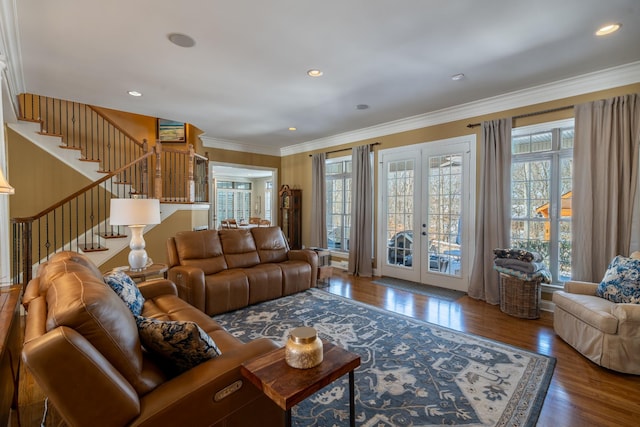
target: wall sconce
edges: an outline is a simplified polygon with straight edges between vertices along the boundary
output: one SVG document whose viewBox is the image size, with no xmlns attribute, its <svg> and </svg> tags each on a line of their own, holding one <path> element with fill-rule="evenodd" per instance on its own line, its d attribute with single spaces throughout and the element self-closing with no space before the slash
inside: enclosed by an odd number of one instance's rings
<svg viewBox="0 0 640 427">
<path fill-rule="evenodd" d="M 110 210 L 110 225 L 127 225 L 131 231 L 130 251 L 128 258 L 131 271 L 140 271 L 145 270 L 148 258 L 145 248 L 145 242 L 143 236 L 143 231 L 146 225 L 159 224 L 161 221 L 160 214 L 159 199 L 137 199 L 131 198 L 117 199 L 111 199 Z"/>
<path fill-rule="evenodd" d="M 7 181 L 1 169 L 0 170 L 0 194 L 6 194 L 11 195 L 15 194 L 15 190 Z"/>
</svg>

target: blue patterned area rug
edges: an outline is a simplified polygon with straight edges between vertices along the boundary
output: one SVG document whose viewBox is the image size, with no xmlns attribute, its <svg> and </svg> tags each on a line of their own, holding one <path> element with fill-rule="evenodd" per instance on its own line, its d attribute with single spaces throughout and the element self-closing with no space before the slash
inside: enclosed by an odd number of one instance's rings
<svg viewBox="0 0 640 427">
<path fill-rule="evenodd" d="M 315 289 L 214 317 L 222 326 L 244 342 L 265 336 L 284 345 L 290 329 L 301 326 L 315 327 L 321 337 L 361 356 L 362 365 L 355 371 L 356 425 L 365 427 L 458 425 L 463 426 L 535 426 L 555 365 L 555 359 L 480 337 L 459 332 L 383 310 Z M 317 426 L 327 427 L 348 425 L 349 412 L 347 375 L 293 407 L 293 424 L 300 427 Z"/>
</svg>

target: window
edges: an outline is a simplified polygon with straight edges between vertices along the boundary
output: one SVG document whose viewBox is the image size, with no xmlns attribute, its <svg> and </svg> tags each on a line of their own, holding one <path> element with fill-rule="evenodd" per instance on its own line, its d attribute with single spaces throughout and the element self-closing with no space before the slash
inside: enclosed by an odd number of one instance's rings
<svg viewBox="0 0 640 427">
<path fill-rule="evenodd" d="M 351 220 L 350 216 L 351 210 L 351 167 L 352 163 L 350 158 L 332 159 L 327 161 L 326 168 L 327 216 L 326 214 L 328 247 L 332 250 L 345 251 L 349 251 L 349 240 Z"/>
<path fill-rule="evenodd" d="M 269 220 L 273 225 L 274 221 L 272 219 L 272 198 L 273 182 L 269 180 L 265 182 L 265 188 L 264 197 L 265 199 L 264 203 L 265 213 L 265 219 Z"/>
<path fill-rule="evenodd" d="M 249 219 L 251 210 L 251 195 L 252 183 L 248 182 L 224 181 L 217 181 L 217 218 L 221 221 L 228 218 L 235 218 L 239 223 Z"/>
<path fill-rule="evenodd" d="M 573 137 L 574 133 L 573 124 L 569 125 L 564 127 L 555 127 L 549 126 L 546 130 L 536 129 L 527 133 L 527 129 L 514 129 L 512 138 L 511 209 L 511 247 L 520 247 L 540 253 L 553 276 L 555 284 L 571 279 L 571 212 Z"/>
</svg>

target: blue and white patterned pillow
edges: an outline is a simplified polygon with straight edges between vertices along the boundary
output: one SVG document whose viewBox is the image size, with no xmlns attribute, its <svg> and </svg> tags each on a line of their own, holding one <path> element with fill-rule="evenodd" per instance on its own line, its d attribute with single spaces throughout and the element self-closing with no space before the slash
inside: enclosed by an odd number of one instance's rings
<svg viewBox="0 0 640 427">
<path fill-rule="evenodd" d="M 141 342 L 148 351 L 159 355 L 173 363 L 180 372 L 185 371 L 205 361 L 220 356 L 221 352 L 212 338 L 193 321 L 165 321 L 137 316 L 136 320 Z"/>
<path fill-rule="evenodd" d="M 610 263 L 602 281 L 598 286 L 595 294 L 616 303 L 631 303 L 640 304 L 640 260 L 620 256 L 616 256 Z"/>
<path fill-rule="evenodd" d="M 104 280 L 118 295 L 125 303 L 135 316 L 139 316 L 142 312 L 143 305 L 145 300 L 135 282 L 124 272 L 119 271 L 117 272 L 111 273 L 104 276 Z"/>
</svg>

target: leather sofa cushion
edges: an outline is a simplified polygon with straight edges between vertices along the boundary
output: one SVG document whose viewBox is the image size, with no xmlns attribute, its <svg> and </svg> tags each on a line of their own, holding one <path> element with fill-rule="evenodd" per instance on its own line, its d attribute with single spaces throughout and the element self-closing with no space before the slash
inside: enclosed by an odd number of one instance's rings
<svg viewBox="0 0 640 427">
<path fill-rule="evenodd" d="M 254 240 L 250 230 L 246 229 L 229 229 L 218 231 L 227 263 L 228 269 L 239 268 L 245 268 L 252 267 L 260 263 L 260 260 Z"/>
<path fill-rule="evenodd" d="M 275 263 L 287 261 L 289 248 L 282 232 L 279 227 L 255 227 L 251 229 L 260 260 L 261 263 Z"/>
<path fill-rule="evenodd" d="M 39 266 L 37 275 L 39 282 L 39 295 L 45 295 L 53 279 L 67 273 L 76 272 L 85 272 L 100 280 L 102 279 L 102 274 L 97 268 L 84 254 L 68 251 L 64 251 L 55 254 L 46 262 Z"/>
<path fill-rule="evenodd" d="M 205 313 L 222 313 L 245 307 L 249 304 L 249 282 L 244 270 L 238 269 L 234 269 L 221 272 L 215 275 L 210 275 L 205 277 Z"/>
<path fill-rule="evenodd" d="M 68 264 L 78 264 L 85 267 L 90 270 L 92 275 L 97 278 L 101 278 L 102 274 L 93 262 L 85 255 L 81 253 L 72 251 L 63 251 L 55 254 L 50 257 L 48 264 L 52 264 L 58 262 L 65 262 Z M 39 271 L 37 276 L 41 276 L 40 271 Z"/>
<path fill-rule="evenodd" d="M 141 396 L 157 386 L 154 380 L 142 375 L 142 350 L 134 317 L 121 299 L 105 283 L 86 272 L 64 274 L 52 280 L 46 298 L 48 307 L 46 329 L 50 331 L 60 326 L 66 326 L 75 330 L 91 343 L 129 382 Z"/>
<path fill-rule="evenodd" d="M 595 296 L 569 293 L 562 291 L 558 291 L 554 293 L 552 298 L 557 307 L 569 313 L 589 325 L 607 334 L 617 334 L 618 320 L 612 313 L 614 303 L 602 298 Z"/>
<path fill-rule="evenodd" d="M 249 287 L 249 304 L 253 304 L 264 301 L 275 299 L 283 296 L 282 289 L 283 274 L 279 264 L 267 263 L 254 266 L 255 267 L 242 270 L 248 279 Z"/>
<path fill-rule="evenodd" d="M 175 235 L 175 242 L 178 255 L 181 265 L 196 267 L 202 269 L 205 275 L 214 274 L 226 269 L 227 265 L 222 249 L 221 241 L 216 230 L 205 230 L 197 232 L 180 232 Z"/>
</svg>

